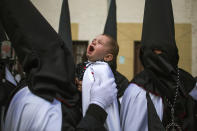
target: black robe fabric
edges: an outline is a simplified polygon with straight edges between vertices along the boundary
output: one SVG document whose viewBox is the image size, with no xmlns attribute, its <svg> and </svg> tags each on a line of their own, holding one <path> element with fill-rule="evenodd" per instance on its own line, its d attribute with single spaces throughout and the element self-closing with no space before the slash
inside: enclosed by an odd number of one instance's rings
<svg viewBox="0 0 197 131">
<path fill-rule="evenodd" d="M 63 119 L 64 117 L 62 124 L 62 131 L 106 131 L 106 129 L 104 126 L 105 121 L 107 116 L 106 112 L 100 107 L 96 105 L 92 104 L 90 105 L 84 118 L 82 118 L 82 115 L 80 109 L 81 108 L 80 105 L 79 105 L 72 107 L 67 106 L 64 104 L 62 104 L 62 110 L 64 111 L 63 114 Z"/>
<path fill-rule="evenodd" d="M 4 113 L 8 100 L 11 95 L 11 94 L 16 87 L 15 85 L 10 82 L 11 81 L 6 80 L 4 76 L 5 76 L 5 67 L 1 65 L 3 63 L 0 63 L 0 125 L 3 120 Z M 1 127 L 0 130 L 1 131 Z"/>
<path fill-rule="evenodd" d="M 160 121 L 159 117 L 152 114 L 157 114 L 151 99 L 149 99 L 149 96 L 147 96 L 148 105 L 148 119 L 149 129 L 151 129 L 151 131 L 157 131 L 159 127 L 164 129 L 171 120 L 170 107 L 167 102 L 165 98 L 171 99 L 170 98 L 169 92 L 163 91 L 163 86 L 157 78 L 157 77 L 154 73 L 149 70 L 145 69 L 145 70 L 138 74 L 131 82 L 136 84 L 138 85 L 146 90 L 148 94 L 151 93 L 162 98 L 164 106 L 164 110 L 163 119 L 164 120 Z M 196 83 L 193 77 L 188 73 L 181 69 L 180 70 L 180 79 L 181 85 L 179 89 L 179 94 L 175 107 L 175 122 L 179 124 L 182 128 L 185 131 L 189 130 L 190 131 L 195 131 L 197 128 L 197 116 L 196 118 L 197 110 L 197 101 L 192 98 L 189 94 L 192 89 L 194 88 Z M 152 117 L 154 116 L 155 118 Z"/>
<path fill-rule="evenodd" d="M 117 71 L 114 72 L 115 81 L 117 85 L 118 92 L 117 97 L 119 98 L 123 96 L 124 92 L 125 91 L 129 84 L 129 80 L 123 75 L 121 73 Z"/>
<path fill-rule="evenodd" d="M 16 87 L 14 84 L 7 80 L 3 77 L 2 76 L 6 75 L 4 74 L 5 70 L 5 68 L 2 69 L 1 67 L 0 72 L 0 76 L 1 74 L 0 79 L 0 107 L 6 104 L 8 99 L 12 92 Z"/>
<path fill-rule="evenodd" d="M 106 112 L 100 107 L 94 104 L 91 104 L 88 109 L 85 116 L 84 117 L 80 122 L 78 125 L 76 130 L 79 131 L 107 131 L 107 130 L 104 126 L 105 121 L 107 116 Z"/>
</svg>

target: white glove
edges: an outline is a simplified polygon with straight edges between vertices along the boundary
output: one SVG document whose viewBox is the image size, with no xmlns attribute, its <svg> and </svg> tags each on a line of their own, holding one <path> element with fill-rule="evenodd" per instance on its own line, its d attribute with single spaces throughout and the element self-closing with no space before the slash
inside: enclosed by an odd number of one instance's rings
<svg viewBox="0 0 197 131">
<path fill-rule="evenodd" d="M 111 78 L 101 83 L 99 83 L 99 79 L 96 79 L 90 91 L 90 104 L 96 104 L 103 108 L 104 109 L 106 109 L 117 97 L 117 90 L 115 80 L 114 78 Z"/>
</svg>

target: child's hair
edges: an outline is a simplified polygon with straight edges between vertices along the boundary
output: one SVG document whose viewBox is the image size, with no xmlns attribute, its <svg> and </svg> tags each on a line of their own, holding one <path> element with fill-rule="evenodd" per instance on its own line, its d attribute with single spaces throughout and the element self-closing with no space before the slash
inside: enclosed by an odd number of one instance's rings
<svg viewBox="0 0 197 131">
<path fill-rule="evenodd" d="M 115 58 L 115 61 L 119 52 L 119 47 L 117 41 L 112 38 L 111 36 L 106 34 L 102 34 L 102 35 L 107 36 L 110 40 L 111 41 L 107 44 L 109 44 L 111 48 L 109 51 L 109 54 L 110 52 L 113 56 L 113 61 Z"/>
<path fill-rule="evenodd" d="M 109 51 L 109 54 L 110 52 L 113 56 L 113 59 L 112 60 L 107 62 L 111 68 L 113 73 L 114 71 L 115 73 L 117 66 L 116 62 L 119 51 L 119 47 L 117 41 L 115 40 L 110 36 L 106 34 L 101 34 L 105 36 L 106 36 L 110 39 L 110 43 L 109 44 L 111 48 Z"/>
</svg>

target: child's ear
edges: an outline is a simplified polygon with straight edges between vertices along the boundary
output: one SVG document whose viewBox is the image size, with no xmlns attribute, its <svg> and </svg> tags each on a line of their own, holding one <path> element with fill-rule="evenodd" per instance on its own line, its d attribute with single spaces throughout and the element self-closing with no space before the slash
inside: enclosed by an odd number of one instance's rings
<svg viewBox="0 0 197 131">
<path fill-rule="evenodd" d="M 113 60 L 113 55 L 112 54 L 108 54 L 104 56 L 104 61 L 108 62 Z"/>
</svg>

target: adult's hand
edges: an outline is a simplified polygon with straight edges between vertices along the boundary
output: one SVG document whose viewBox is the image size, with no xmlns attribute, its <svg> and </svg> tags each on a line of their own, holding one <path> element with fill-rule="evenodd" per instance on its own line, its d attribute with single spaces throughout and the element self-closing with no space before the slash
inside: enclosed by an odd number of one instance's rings
<svg viewBox="0 0 197 131">
<path fill-rule="evenodd" d="M 99 83 L 99 79 L 96 79 L 90 92 L 90 104 L 96 104 L 103 108 L 104 109 L 106 109 L 117 97 L 117 90 L 115 80 L 114 78 L 111 78 L 101 83 Z"/>
</svg>

